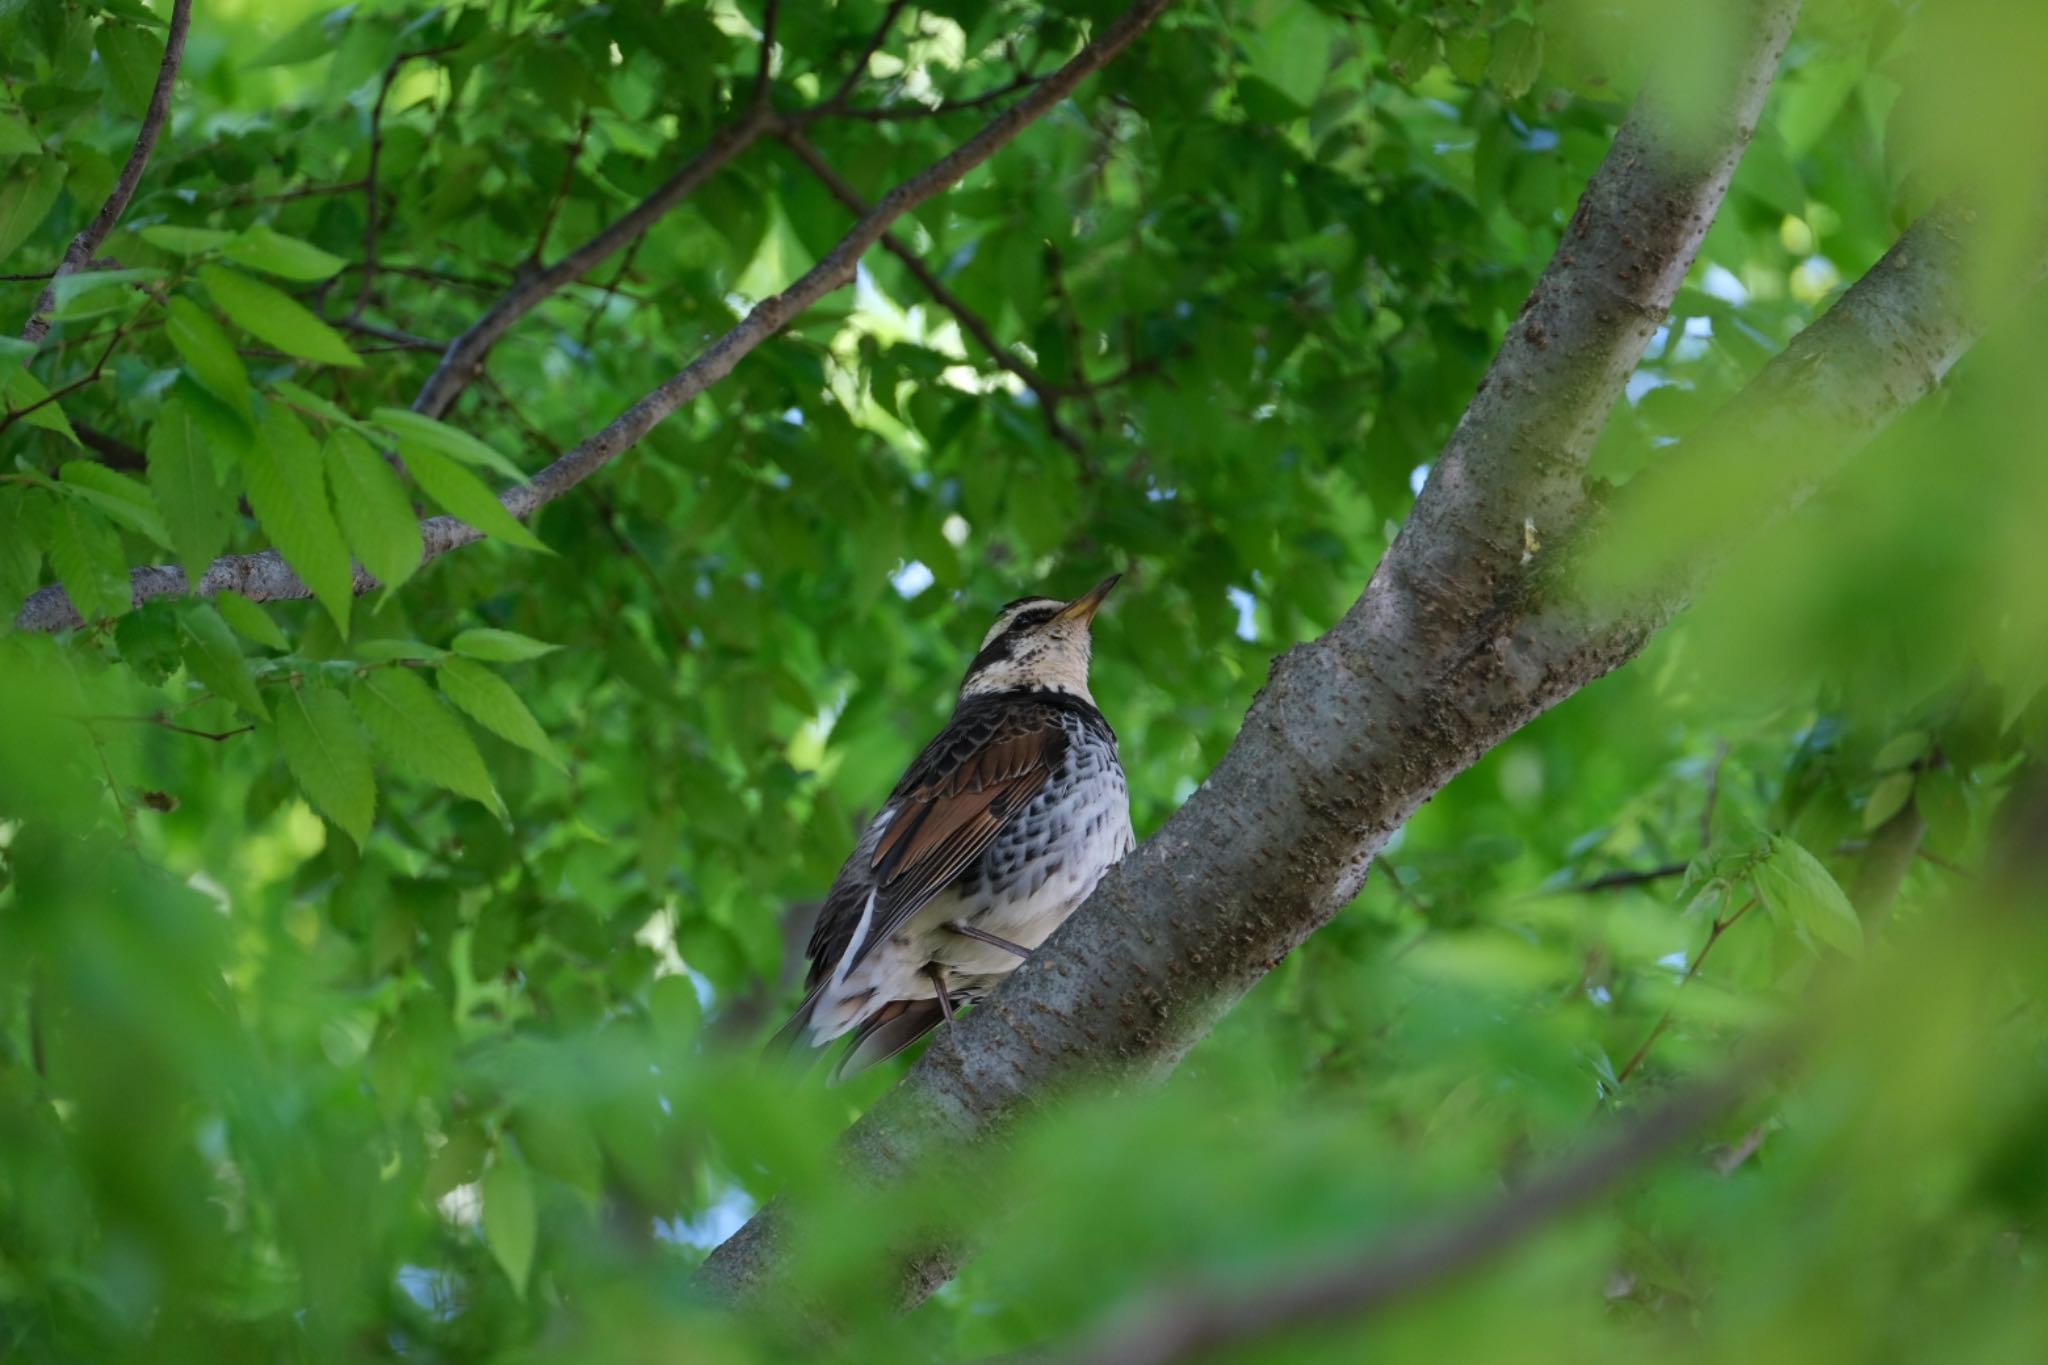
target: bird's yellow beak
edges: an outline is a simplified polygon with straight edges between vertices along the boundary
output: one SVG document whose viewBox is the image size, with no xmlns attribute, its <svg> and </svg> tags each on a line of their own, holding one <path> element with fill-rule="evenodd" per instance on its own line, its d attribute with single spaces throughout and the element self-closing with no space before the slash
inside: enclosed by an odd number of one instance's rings
<svg viewBox="0 0 2048 1365">
<path fill-rule="evenodd" d="M 1053 619 L 1057 621 L 1091 621 L 1110 592 L 1120 580 L 1121 574 L 1113 574 L 1090 590 L 1067 605 Z"/>
</svg>

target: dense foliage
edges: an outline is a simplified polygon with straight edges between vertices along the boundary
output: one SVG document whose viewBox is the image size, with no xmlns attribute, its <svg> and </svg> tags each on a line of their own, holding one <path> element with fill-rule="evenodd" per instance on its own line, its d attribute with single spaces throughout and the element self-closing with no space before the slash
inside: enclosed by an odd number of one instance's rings
<svg viewBox="0 0 2048 1365">
<path fill-rule="evenodd" d="M 1998 817 L 2048 734 L 2042 310 L 2030 305 L 1819 501 L 1751 543 L 1647 655 L 1502 745 L 1412 822 L 1357 901 L 1226 1020 L 1161 1093 L 1078 1098 L 1015 1139 L 997 1169 L 874 1205 L 836 1187 L 829 1140 L 892 1076 L 829 1092 L 755 1067 L 752 1046 L 791 1002 L 801 936 L 858 823 L 937 724 L 985 620 L 1008 597 L 1131 574 L 1097 628 L 1096 694 L 1120 734 L 1141 838 L 1194 789 L 1230 740 L 1273 654 L 1329 625 L 1366 583 L 1658 52 L 1711 61 L 1723 6 L 1246 0 L 1181 9 L 895 236 L 946 297 L 888 250 L 610 468 L 521 525 L 490 500 L 635 402 L 830 247 L 855 216 L 780 135 L 753 136 L 673 210 L 515 324 L 440 422 L 408 412 L 451 339 L 768 103 L 869 203 L 958 144 L 1116 12 L 1101 3 L 783 4 L 764 66 L 759 5 L 655 1 L 345 6 L 201 0 L 159 146 L 96 268 L 59 280 L 47 340 L 1 343 L 0 610 L 58 583 L 88 624 L 0 635 L 0 1355 L 25 1359 L 768 1359 L 812 1349 L 696 1302 L 688 1269 L 763 1198 L 792 1189 L 826 1211 L 803 1283 L 853 1333 L 852 1357 L 973 1355 L 1066 1338 L 1139 1289 L 1194 1273 L 1240 1282 L 1498 1188 L 1680 1077 L 1720 1069 L 1765 1029 L 1797 1040 L 1727 1129 L 1472 1281 L 1361 1329 L 1382 1358 L 2024 1358 L 2046 1343 L 2044 945 Z M 2020 6 L 1867 0 L 1812 8 L 1694 273 L 1603 440 L 1594 473 L 1622 483 L 1723 403 L 1938 193 L 1966 184 L 1998 204 L 2037 193 L 2048 20 Z M 128 158 L 164 52 L 170 0 L 38 0 L 0 7 L 0 314 L 15 333 Z M 314 600 L 164 597 L 130 608 L 128 566 L 278 548 Z M 937 1223 L 982 1248 L 964 1277 L 906 1320 L 875 1281 L 883 1231 Z M 418 515 L 465 517 L 491 537 L 419 570 Z M 1362 1350 L 1318 1335 L 1272 1347 L 1275 1358 Z M 386 586 L 353 596 L 351 557 Z"/>
</svg>

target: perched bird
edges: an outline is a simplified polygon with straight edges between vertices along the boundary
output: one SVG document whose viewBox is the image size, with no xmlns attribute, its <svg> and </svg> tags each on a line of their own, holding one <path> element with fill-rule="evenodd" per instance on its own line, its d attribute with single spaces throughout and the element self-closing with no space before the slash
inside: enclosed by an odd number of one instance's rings
<svg viewBox="0 0 2048 1365">
<path fill-rule="evenodd" d="M 1004 606 L 966 671 L 950 721 L 919 754 L 862 834 L 826 897 L 810 941 L 806 997 L 775 1040 L 784 1050 L 804 1038 L 816 1049 L 851 1031 L 853 1040 L 831 1071 L 834 1083 L 898 1053 L 992 989 L 1086 898 L 1106 870 L 1133 847 L 1126 782 L 1113 734 L 1088 689 L 1092 621 L 1118 575 L 1073 600 L 1027 597 Z"/>
</svg>

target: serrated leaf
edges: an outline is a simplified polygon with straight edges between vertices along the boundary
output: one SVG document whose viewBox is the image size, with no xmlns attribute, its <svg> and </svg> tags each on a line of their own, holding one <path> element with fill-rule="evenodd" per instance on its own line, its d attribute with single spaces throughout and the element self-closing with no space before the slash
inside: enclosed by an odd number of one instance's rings
<svg viewBox="0 0 2048 1365">
<path fill-rule="evenodd" d="M 4 393 L 7 408 L 10 412 L 26 414 L 16 420 L 63 435 L 75 445 L 81 445 L 60 403 L 50 400 L 50 392 L 34 375 L 24 368 L 10 367 L 0 377 L 0 393 Z"/>
<path fill-rule="evenodd" d="M 475 743 L 453 711 L 410 669 L 387 666 L 359 677 L 350 691 L 354 707 L 388 763 L 423 780 L 479 802 L 500 813 L 504 810 Z"/>
<path fill-rule="evenodd" d="M 348 553 L 328 502 L 318 449 L 301 423 L 282 405 L 268 405 L 257 435 L 242 454 L 242 471 L 249 502 L 266 534 L 335 621 L 345 637 L 353 594 L 353 578 Z"/>
<path fill-rule="evenodd" d="M 256 604 L 232 590 L 222 590 L 210 599 L 215 608 L 230 627 L 250 641 L 280 651 L 289 650 L 289 642 L 277 624 Z"/>
<path fill-rule="evenodd" d="M 278 233 L 266 225 L 258 224 L 220 243 L 221 254 L 242 265 L 267 274 L 298 281 L 316 281 L 328 279 L 342 269 L 346 262 L 341 258 L 301 240 Z"/>
<path fill-rule="evenodd" d="M 315 362 L 347 367 L 361 366 L 361 359 L 351 350 L 341 336 L 302 305 L 270 285 L 222 266 L 209 264 L 199 267 L 199 280 L 227 316 L 248 333 L 289 354 Z"/>
<path fill-rule="evenodd" d="M 251 398 L 247 371 L 224 332 L 197 303 L 180 295 L 166 300 L 166 332 L 192 378 L 222 402 L 238 418 L 246 422 Z"/>
<path fill-rule="evenodd" d="M 36 584 L 42 557 L 44 531 L 41 519 L 27 512 L 23 506 L 28 498 L 46 496 L 39 490 L 0 487 L 0 619 L 6 619 Z"/>
<path fill-rule="evenodd" d="M 512 743 L 533 752 L 558 768 L 562 766 L 545 732 L 513 688 L 498 675 L 473 660 L 457 656 L 446 659 L 437 670 L 439 685 L 444 695 L 478 724 Z"/>
<path fill-rule="evenodd" d="M 102 22 L 95 33 L 94 44 L 102 60 L 118 107 L 130 118 L 142 118 L 147 111 L 165 51 L 164 40 L 144 29 L 127 24 Z"/>
<path fill-rule="evenodd" d="M 278 380 L 270 385 L 271 390 L 280 398 L 294 406 L 332 423 L 359 429 L 361 424 L 357 423 L 334 403 L 290 381 Z"/>
<path fill-rule="evenodd" d="M 87 622 L 121 615 L 133 606 L 127 568 L 118 535 L 110 524 L 80 497 L 51 494 L 47 505 L 46 545 L 50 562 L 78 614 Z"/>
<path fill-rule="evenodd" d="M 69 166 L 57 156 L 43 156 L 18 161 L 0 181 L 0 260 L 10 260 L 17 249 L 41 224 L 58 198 L 69 172 Z"/>
<path fill-rule="evenodd" d="M 261 719 L 270 719 L 270 713 L 255 683 L 245 659 L 228 626 L 217 611 L 203 604 L 195 604 L 180 615 L 180 627 L 187 640 L 182 654 L 189 674 L 209 691 Z"/>
<path fill-rule="evenodd" d="M 106 466 L 84 461 L 69 461 L 59 468 L 59 481 L 70 492 L 91 502 L 118 524 L 141 533 L 165 549 L 173 548 L 153 494 L 142 482 Z"/>
<path fill-rule="evenodd" d="M 1907 768 L 1925 757 L 1929 748 L 1929 737 L 1925 731 L 1909 731 L 1894 737 L 1879 750 L 1873 761 L 1873 770 L 1879 773 L 1889 773 Z"/>
<path fill-rule="evenodd" d="M 519 633 L 495 628 L 472 628 L 460 632 L 449 645 L 457 653 L 488 662 L 522 662 L 541 657 L 556 650 L 562 646 L 537 640 Z"/>
<path fill-rule="evenodd" d="M 1862 819 L 1864 831 L 1874 831 L 1898 814 L 1913 796 L 1916 778 L 1914 772 L 1894 772 L 1880 779 L 1873 787 L 1864 807 Z"/>
<path fill-rule="evenodd" d="M 524 1296 L 536 1245 L 537 1216 L 530 1172 L 505 1148 L 501 1147 L 491 1167 L 484 1174 L 481 1184 L 483 1229 L 486 1243 L 519 1294 Z"/>
<path fill-rule="evenodd" d="M 337 428 L 329 433 L 324 460 L 337 512 L 349 546 L 359 561 L 390 592 L 411 576 L 419 567 L 425 550 L 418 523 L 401 481 L 385 459 L 364 439 L 348 428 Z"/>
<path fill-rule="evenodd" d="M 1811 937 L 1853 956 L 1861 955 L 1864 940 L 1862 924 L 1848 898 L 1822 864 L 1800 844 L 1784 837 L 1773 839 L 1771 855 L 1756 866 L 1753 882 L 1767 909 L 1782 922 L 1802 929 Z"/>
<path fill-rule="evenodd" d="M 287 690 L 277 701 L 277 734 L 288 768 L 313 807 L 345 831 L 360 849 L 366 844 L 375 809 L 375 790 L 367 742 L 348 705 L 339 693 L 312 684 Z"/>
<path fill-rule="evenodd" d="M 520 547 L 544 551 L 548 548 L 526 527 L 510 515 L 478 477 L 434 449 L 418 446 L 403 450 L 407 468 L 423 491 L 442 509 L 488 535 Z"/>
<path fill-rule="evenodd" d="M 372 420 L 393 433 L 402 456 L 409 457 L 412 451 L 424 447 L 471 466 L 490 468 L 512 481 L 521 482 L 527 477 L 514 463 L 491 446 L 466 432 L 409 410 L 381 406 L 373 411 Z"/>
<path fill-rule="evenodd" d="M 139 234 L 145 242 L 176 254 L 191 255 L 216 249 L 237 235 L 226 230 L 172 225 L 153 225 L 140 229 Z"/>
<path fill-rule="evenodd" d="M 189 399 L 175 391 L 164 404 L 149 434 L 146 451 L 148 485 L 154 495 L 173 549 L 186 572 L 188 584 L 196 589 L 207 566 L 226 549 L 235 505 L 220 482 L 203 433 Z"/>
</svg>

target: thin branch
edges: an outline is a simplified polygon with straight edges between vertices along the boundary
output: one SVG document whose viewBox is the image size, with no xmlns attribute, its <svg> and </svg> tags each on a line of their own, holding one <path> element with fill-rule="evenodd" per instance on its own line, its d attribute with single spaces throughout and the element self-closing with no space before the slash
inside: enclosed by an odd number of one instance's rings
<svg viewBox="0 0 2048 1365">
<path fill-rule="evenodd" d="M 539 268 L 550 231 L 573 185 L 576 167 L 584 148 L 593 121 L 587 112 L 580 121 L 569 151 L 559 184 L 547 207 L 528 259 L 532 268 Z"/>
<path fill-rule="evenodd" d="M 1584 882 L 1578 883 L 1569 888 L 1573 893 L 1591 893 L 1639 885 L 1683 874 L 1690 865 L 1686 862 L 1669 862 L 1646 869 L 1626 869 L 1607 873 Z"/>
<path fill-rule="evenodd" d="M 860 256 L 882 236 L 897 218 L 948 188 L 1000 150 L 1120 53 L 1165 10 L 1172 0 L 1137 0 L 1064 66 L 958 147 L 887 193 L 822 259 L 781 293 L 764 300 L 683 368 L 610 423 L 498 500 L 512 515 L 523 519 L 563 495 L 638 443 L 652 428 L 730 373 L 737 363 L 818 300 L 852 283 Z M 310 592 L 276 551 L 217 559 L 204 574 L 197 590 L 206 597 L 230 588 L 255 602 L 307 597 Z M 81 620 L 59 584 L 32 593 L 16 617 L 16 628 L 51 631 L 75 628 Z M 445 515 L 422 521 L 423 563 L 484 538 L 474 528 Z M 150 566 L 130 572 L 134 602 L 188 590 L 184 572 L 175 566 Z M 358 565 L 353 573 L 353 590 L 358 596 L 378 586 Z"/>
<path fill-rule="evenodd" d="M 751 99 L 754 111 L 758 114 L 766 114 L 770 108 L 775 37 L 779 14 L 779 0 L 764 0 L 764 8 L 758 44 L 759 48 L 756 77 Z"/>
<path fill-rule="evenodd" d="M 189 28 L 191 0 L 174 0 L 163 59 L 136 140 L 109 196 L 93 219 L 71 242 L 36 303 L 22 332 L 22 339 L 38 346 L 51 326 L 46 314 L 55 306 L 55 282 L 84 268 L 126 211 L 142 177 L 169 112 L 170 103 Z"/>
<path fill-rule="evenodd" d="M 587 351 L 594 345 L 596 329 L 609 309 L 612 299 L 620 294 L 619 286 L 629 275 L 639 252 L 646 240 L 645 234 L 635 238 L 627 248 L 613 274 L 603 287 L 597 303 L 586 318 L 581 340 L 582 347 Z"/>
<path fill-rule="evenodd" d="M 1699 819 L 1699 841 L 1702 852 L 1712 844 L 1713 821 L 1718 800 L 1720 774 L 1729 750 L 1726 740 L 1717 743 L 1715 754 L 1706 775 L 1704 800 Z"/>
<path fill-rule="evenodd" d="M 362 181 L 365 198 L 365 220 L 362 274 L 357 296 L 349 315 L 350 321 L 359 318 L 367 306 L 378 267 L 377 260 L 379 225 L 379 165 L 383 143 L 382 116 L 391 89 L 401 68 L 412 60 L 438 56 L 455 50 L 460 44 L 449 44 L 426 49 L 405 51 L 394 56 L 385 68 L 370 115 L 370 143 L 366 171 Z"/>
<path fill-rule="evenodd" d="M 1677 988 L 1680 992 L 1694 979 L 1709 954 L 1725 933 L 1759 902 L 1759 895 L 1753 894 L 1739 909 L 1725 919 L 1715 919 L 1709 937 L 1693 959 Z M 1676 999 L 1667 1007 L 1642 1043 L 1616 1077 L 1617 1086 L 1624 1083 L 1640 1067 L 1655 1043 L 1667 1029 L 1672 1019 Z"/>
<path fill-rule="evenodd" d="M 1769 1057 L 1690 1088 L 1517 1189 L 1461 1215 L 1425 1222 L 1365 1252 L 1305 1265 L 1252 1282 L 1207 1280 L 1167 1290 L 1073 1347 L 1044 1357 L 1069 1365 L 1174 1365 L 1277 1334 L 1335 1322 L 1351 1323 L 1436 1287 L 1513 1248 L 1631 1179 L 1735 1107 L 1750 1092 Z"/>
<path fill-rule="evenodd" d="M 284 203 L 306 198 L 355 193 L 364 189 L 368 183 L 366 178 L 359 177 L 353 180 L 296 187 L 292 189 L 262 194 L 242 194 L 235 198 L 220 202 L 220 207 L 231 208 L 260 203 Z"/>
<path fill-rule="evenodd" d="M 1078 455 L 1085 451 L 1080 438 L 1060 422 L 1058 414 L 1060 391 L 1031 366 L 1012 355 L 995 336 L 989 325 L 946 287 L 913 250 L 892 233 L 881 233 L 878 244 L 898 258 L 926 292 L 952 315 L 997 365 L 1019 379 L 1035 397 L 1043 420 L 1053 438 Z M 859 220 L 872 213 L 872 209 L 833 169 L 796 128 L 784 128 L 780 138 L 837 200 Z"/>
<path fill-rule="evenodd" d="M 1931 864 L 1966 880 L 1975 881 L 1979 879 L 1979 874 L 1956 861 L 1922 846 L 1916 849 L 1916 855 Z"/>
<path fill-rule="evenodd" d="M 883 17 L 839 84 L 822 104 L 826 107 L 841 112 L 846 112 L 846 101 L 866 73 L 873 58 L 886 41 L 908 0 L 890 0 Z"/>
<path fill-rule="evenodd" d="M 1029 72 L 1020 74 L 1005 84 L 975 96 L 943 101 L 932 106 L 913 102 L 869 108 L 846 106 L 835 107 L 830 111 L 835 117 L 874 122 L 934 119 L 957 113 L 976 111 L 1003 100 L 1035 84 L 1044 77 Z"/>
<path fill-rule="evenodd" d="M 208 731 L 178 724 L 159 714 L 140 716 L 105 714 L 73 717 L 83 723 L 129 723 L 149 725 L 175 733 L 203 739 L 217 743 L 254 731 L 257 727 L 252 724 L 221 732 Z"/>
<path fill-rule="evenodd" d="M 4 433 L 12 425 L 44 407 L 56 404 L 71 393 L 97 382 L 104 374 L 107 363 L 120 342 L 136 325 L 142 315 L 138 314 L 112 331 L 90 370 L 82 376 L 46 393 L 43 397 L 18 408 L 8 410 L 0 419 L 0 433 Z"/>
<path fill-rule="evenodd" d="M 147 464 L 145 453 L 127 442 L 78 420 L 74 419 L 71 424 L 74 433 L 85 447 L 101 457 L 101 462 L 116 470 L 139 473 L 146 470 Z"/>
<path fill-rule="evenodd" d="M 334 319 L 331 325 L 343 330 L 379 339 L 391 343 L 387 349 L 422 351 L 439 353 L 445 349 L 445 344 L 426 338 L 422 338 L 400 330 L 364 322 L 354 318 Z"/>
</svg>

